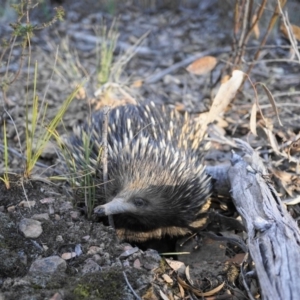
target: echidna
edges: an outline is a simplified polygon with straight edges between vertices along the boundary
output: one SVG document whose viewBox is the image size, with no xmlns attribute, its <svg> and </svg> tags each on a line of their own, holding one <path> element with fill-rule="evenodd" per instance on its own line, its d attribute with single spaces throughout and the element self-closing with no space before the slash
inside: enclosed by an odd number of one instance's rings
<svg viewBox="0 0 300 300">
<path fill-rule="evenodd" d="M 108 117 L 108 130 L 107 134 L 108 152 L 108 182 L 106 182 L 106 195 L 103 186 L 103 176 L 101 160 L 103 123 L 105 116 L 102 110 L 93 113 L 90 121 L 74 130 L 74 134 L 65 139 L 64 144 L 67 150 L 68 165 L 75 166 L 78 176 L 86 167 L 86 139 L 88 139 L 90 150 L 88 161 L 88 166 L 96 180 L 97 202 L 100 206 L 96 208 L 95 212 L 101 215 L 114 215 L 114 222 L 119 237 L 131 241 L 142 241 L 152 238 L 160 238 L 165 235 L 175 236 L 187 234 L 195 228 L 199 228 L 203 222 L 203 213 L 207 210 L 211 191 L 211 181 L 202 164 L 199 148 L 200 141 L 196 134 L 200 127 L 191 119 L 166 106 L 151 103 L 145 104 L 120 106 L 110 110 Z"/>
</svg>

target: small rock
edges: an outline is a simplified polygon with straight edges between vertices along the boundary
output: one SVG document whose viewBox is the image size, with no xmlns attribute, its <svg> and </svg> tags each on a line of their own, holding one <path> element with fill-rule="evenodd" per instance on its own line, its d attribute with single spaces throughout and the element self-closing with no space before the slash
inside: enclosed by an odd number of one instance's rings
<svg viewBox="0 0 300 300">
<path fill-rule="evenodd" d="M 42 154 L 41 152 L 41 157 L 46 158 L 52 158 L 57 154 L 56 149 L 52 142 L 47 142 L 47 143 L 44 148 Z"/>
<path fill-rule="evenodd" d="M 57 293 L 56 293 L 49 299 L 52 300 L 63 300 L 63 298 L 61 294 Z"/>
<path fill-rule="evenodd" d="M 50 218 L 48 213 L 43 213 L 41 214 L 34 214 L 32 217 L 32 219 L 37 220 L 41 220 L 41 221 L 45 220 L 49 220 Z"/>
<path fill-rule="evenodd" d="M 36 205 L 36 201 L 27 201 L 23 200 L 25 201 L 21 201 L 19 204 L 20 207 L 29 208 L 31 208 L 35 206 Z"/>
<path fill-rule="evenodd" d="M 139 259 L 136 259 L 133 264 L 133 267 L 139 269 L 141 268 L 141 264 Z"/>
<path fill-rule="evenodd" d="M 67 201 L 65 202 L 61 205 L 59 209 L 61 214 L 62 213 L 63 213 L 68 211 L 74 208 L 73 207 L 73 206 L 71 202 Z"/>
<path fill-rule="evenodd" d="M 21 220 L 19 224 L 19 230 L 23 233 L 26 238 L 36 238 L 40 236 L 43 231 L 42 229 L 41 222 L 40 222 L 36 220 L 24 218 L 24 219 Z"/>
<path fill-rule="evenodd" d="M 128 268 L 126 267 L 130 267 L 130 264 L 128 260 L 127 259 L 123 261 L 123 267 Z"/>
<path fill-rule="evenodd" d="M 123 252 L 120 256 L 120 258 L 125 258 L 129 256 L 130 256 L 140 250 L 139 249 L 138 247 L 137 247 L 133 247 L 135 248 L 131 248 Z"/>
<path fill-rule="evenodd" d="M 42 199 L 39 201 L 43 204 L 48 204 L 56 202 L 55 201 L 55 199 L 51 197 L 49 197 L 47 198 Z"/>
<path fill-rule="evenodd" d="M 94 261 L 91 259 L 87 259 L 85 262 L 85 263 L 82 269 L 82 274 L 94 273 L 100 271 L 101 271 L 101 267 Z"/>
<path fill-rule="evenodd" d="M 56 236 L 56 241 L 59 242 L 63 242 L 64 241 L 62 236 L 61 235 L 57 235 L 59 236 Z"/>
<path fill-rule="evenodd" d="M 71 210 L 70 215 L 73 221 L 78 221 L 79 219 L 80 213 L 77 211 L 72 211 Z"/>
<path fill-rule="evenodd" d="M 100 253 L 98 254 L 103 254 L 103 249 L 100 247 L 95 246 L 91 246 L 88 251 L 87 254 L 96 254 Z"/>
<path fill-rule="evenodd" d="M 11 206 L 6 209 L 8 210 L 6 211 L 11 212 L 15 211 L 15 206 Z"/>
<path fill-rule="evenodd" d="M 49 213 L 49 215 L 53 215 L 55 212 L 54 208 L 52 204 L 50 204 L 48 209 Z"/>
<path fill-rule="evenodd" d="M 82 240 L 85 242 L 86 242 L 90 239 L 90 235 L 88 235 L 83 237 L 82 236 Z"/>
<path fill-rule="evenodd" d="M 65 252 L 67 253 L 63 253 L 61 256 L 61 258 L 65 260 L 69 260 L 77 256 L 75 252 Z"/>
<path fill-rule="evenodd" d="M 98 254 L 94 254 L 96 255 L 93 255 L 92 259 L 97 262 L 101 262 L 101 256 Z"/>
<path fill-rule="evenodd" d="M 39 259 L 33 262 L 29 270 L 29 274 L 33 275 L 35 273 L 42 273 L 53 274 L 57 272 L 65 272 L 67 265 L 65 261 L 66 260 L 64 260 L 58 256 L 50 256 L 52 257 L 48 257 L 40 259 Z"/>
</svg>

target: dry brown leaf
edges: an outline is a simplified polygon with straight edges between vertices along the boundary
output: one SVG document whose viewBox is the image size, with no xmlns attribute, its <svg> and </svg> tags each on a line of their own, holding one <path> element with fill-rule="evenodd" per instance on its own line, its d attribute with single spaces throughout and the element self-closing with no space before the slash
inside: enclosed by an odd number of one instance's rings
<svg viewBox="0 0 300 300">
<path fill-rule="evenodd" d="M 80 87 L 77 94 L 76 93 L 76 98 L 79 99 L 86 99 L 87 95 L 86 94 L 85 88 L 84 87 Z"/>
<path fill-rule="evenodd" d="M 184 267 L 184 263 L 183 262 L 177 261 L 166 259 L 166 261 L 171 268 L 176 271 L 177 271 L 182 268 Z"/>
<path fill-rule="evenodd" d="M 260 31 L 259 28 L 258 23 L 257 21 L 253 28 L 253 32 L 256 39 L 259 39 L 260 35 Z M 252 24 L 254 23 L 257 18 L 257 16 L 255 13 L 252 18 Z"/>
<path fill-rule="evenodd" d="M 195 288 L 186 283 L 185 281 L 178 276 L 177 277 L 178 281 L 181 286 L 182 284 L 182 287 L 187 289 L 191 291 L 197 296 L 205 297 L 212 296 L 219 292 L 223 287 L 225 283 L 224 281 L 222 284 L 215 288 L 207 292 L 203 292 L 198 289 Z"/>
<path fill-rule="evenodd" d="M 186 69 L 189 72 L 196 75 L 202 75 L 208 73 L 214 69 L 217 63 L 217 59 L 215 57 L 211 56 L 206 56 L 199 59 L 198 59 L 189 65 Z"/>
<path fill-rule="evenodd" d="M 150 287 L 147 291 L 142 297 L 143 300 L 159 300 L 155 294 L 153 288 L 154 287 Z"/>
<path fill-rule="evenodd" d="M 179 288 L 181 297 L 184 298 L 185 295 L 184 288 L 178 283 Z"/>
<path fill-rule="evenodd" d="M 137 80 L 133 82 L 131 86 L 133 88 L 140 88 L 143 84 L 143 80 Z"/>
<path fill-rule="evenodd" d="M 288 152 L 289 156 L 292 155 L 298 154 L 300 151 L 300 138 L 297 139 L 291 143 L 289 147 L 288 148 Z"/>
<path fill-rule="evenodd" d="M 188 267 L 187 265 L 185 272 L 186 277 L 189 283 L 189 284 L 193 286 L 194 284 L 194 283 L 190 275 L 189 265 Z"/>
<path fill-rule="evenodd" d="M 165 274 L 163 274 L 162 277 L 166 283 L 173 284 L 173 280 L 169 275 Z"/>
<path fill-rule="evenodd" d="M 300 41 L 300 27 L 296 25 L 291 25 L 291 28 L 294 35 L 297 40 Z M 288 29 L 287 29 L 283 23 L 282 23 L 280 27 L 281 32 L 282 32 L 285 37 L 285 38 L 289 39 Z"/>
<path fill-rule="evenodd" d="M 250 121 L 250 131 L 256 136 L 257 136 L 256 125 L 257 118 L 256 117 L 257 111 L 257 107 L 256 103 L 254 103 L 251 110 Z"/>
<path fill-rule="evenodd" d="M 160 294 L 160 297 L 164 300 L 169 300 L 168 296 L 164 294 L 161 290 L 159 290 Z"/>
</svg>

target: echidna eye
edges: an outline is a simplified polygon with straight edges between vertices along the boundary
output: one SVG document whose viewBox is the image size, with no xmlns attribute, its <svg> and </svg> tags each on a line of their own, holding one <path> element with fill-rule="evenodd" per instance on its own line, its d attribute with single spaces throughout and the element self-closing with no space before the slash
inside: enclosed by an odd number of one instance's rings
<svg viewBox="0 0 300 300">
<path fill-rule="evenodd" d="M 144 199 L 140 198 L 135 198 L 133 201 L 134 205 L 138 207 L 141 207 L 145 205 L 146 203 L 146 201 Z"/>
</svg>

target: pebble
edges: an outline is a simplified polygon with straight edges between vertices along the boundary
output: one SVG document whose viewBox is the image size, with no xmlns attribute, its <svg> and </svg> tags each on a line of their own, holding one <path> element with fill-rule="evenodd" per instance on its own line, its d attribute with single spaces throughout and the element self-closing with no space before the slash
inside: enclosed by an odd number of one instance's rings
<svg viewBox="0 0 300 300">
<path fill-rule="evenodd" d="M 26 238 L 36 238 L 40 236 L 42 234 L 43 230 L 40 222 L 36 220 L 24 218 L 24 219 L 21 220 L 19 224 L 19 230 L 23 233 Z"/>
<path fill-rule="evenodd" d="M 64 260 L 58 256 L 51 256 L 46 258 L 38 259 L 33 262 L 29 270 L 29 274 L 33 275 L 34 274 L 36 273 L 53 274 L 57 272 L 65 272 L 67 265 L 65 261 L 66 260 Z"/>
</svg>

